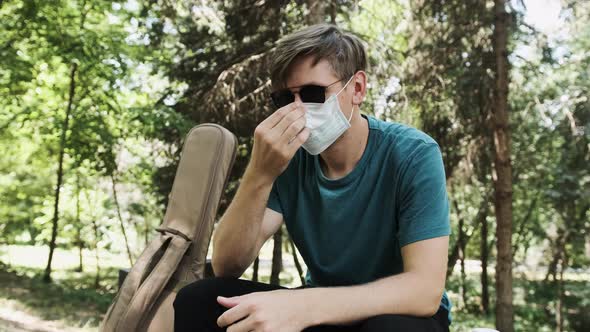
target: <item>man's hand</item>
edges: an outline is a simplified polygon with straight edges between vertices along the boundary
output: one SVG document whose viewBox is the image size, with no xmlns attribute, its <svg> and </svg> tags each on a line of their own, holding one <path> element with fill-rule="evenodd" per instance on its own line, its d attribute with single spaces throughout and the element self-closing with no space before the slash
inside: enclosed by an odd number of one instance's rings
<svg viewBox="0 0 590 332">
<path fill-rule="evenodd" d="M 253 172 L 254 176 L 262 178 L 271 183 L 287 168 L 289 162 L 293 157 L 295 153 L 308 138 L 310 133 L 309 129 L 304 127 L 306 123 L 304 106 L 298 102 L 294 102 L 279 109 L 257 126 L 254 133 L 254 143 L 250 163 L 246 172 Z"/>
<path fill-rule="evenodd" d="M 227 326 L 227 332 L 273 332 L 277 331 L 286 332 L 299 332 L 309 326 L 305 320 L 308 315 L 306 306 L 302 296 L 295 290 L 274 290 L 276 291 L 257 292 L 229 298 L 219 296 L 217 299 L 219 304 L 229 309 L 219 316 L 217 323 L 222 328 Z"/>
</svg>

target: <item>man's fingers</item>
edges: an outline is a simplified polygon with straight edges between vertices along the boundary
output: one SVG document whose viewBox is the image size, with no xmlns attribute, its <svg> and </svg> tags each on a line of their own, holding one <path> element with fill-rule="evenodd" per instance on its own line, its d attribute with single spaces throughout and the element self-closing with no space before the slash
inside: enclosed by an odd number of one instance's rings
<svg viewBox="0 0 590 332">
<path fill-rule="evenodd" d="M 291 111 L 281 119 L 281 121 L 272 129 L 273 135 L 277 138 L 283 135 L 287 129 L 292 123 L 305 116 L 305 109 L 302 107 L 298 107 Z"/>
<path fill-rule="evenodd" d="M 306 142 L 309 137 L 311 132 L 309 128 L 306 127 L 289 142 L 288 148 L 290 153 L 293 154 Z"/>
<path fill-rule="evenodd" d="M 306 122 L 306 116 L 302 116 L 296 120 L 292 123 L 289 126 L 282 135 L 280 140 L 284 143 L 286 143 L 290 144 L 295 137 L 302 131 L 305 126 Z"/>
<path fill-rule="evenodd" d="M 253 322 L 250 318 L 246 318 L 238 322 L 233 324 L 227 328 L 226 332 L 247 332 L 254 331 L 255 329 Z"/>
<path fill-rule="evenodd" d="M 228 297 L 218 296 L 217 299 L 218 303 L 227 308 L 230 308 L 236 306 L 239 302 L 239 296 L 233 297 Z"/>
<path fill-rule="evenodd" d="M 270 129 L 274 128 L 284 117 L 292 111 L 296 109 L 300 104 L 299 102 L 293 102 L 281 108 L 280 108 L 259 124 L 265 128 Z"/>
<path fill-rule="evenodd" d="M 249 313 L 247 310 L 245 305 L 238 305 L 226 311 L 218 317 L 217 321 L 217 325 L 222 328 L 229 325 L 233 324 L 243 318 L 247 316 Z"/>
</svg>

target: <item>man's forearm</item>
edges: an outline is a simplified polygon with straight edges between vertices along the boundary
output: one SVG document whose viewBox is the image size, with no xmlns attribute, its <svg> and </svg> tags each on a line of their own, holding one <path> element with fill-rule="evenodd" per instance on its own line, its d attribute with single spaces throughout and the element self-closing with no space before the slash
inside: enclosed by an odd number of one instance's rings
<svg viewBox="0 0 590 332">
<path fill-rule="evenodd" d="M 321 287 L 298 290 L 313 310 L 309 314 L 309 326 L 324 324 L 347 325 L 381 314 L 401 314 L 417 316 L 431 316 L 435 314 L 438 308 L 442 294 L 442 288 L 433 284 L 431 279 L 412 272 L 405 272 L 400 274 L 380 279 L 373 282 L 361 285 L 336 287 Z"/>
<path fill-rule="evenodd" d="M 255 255 L 256 243 L 259 235 L 268 197 L 272 187 L 272 183 L 251 173 L 247 170 L 238 189 L 234 198 L 218 224 L 213 241 L 213 267 L 216 275 L 232 275 L 239 276 L 247 267 Z"/>
</svg>

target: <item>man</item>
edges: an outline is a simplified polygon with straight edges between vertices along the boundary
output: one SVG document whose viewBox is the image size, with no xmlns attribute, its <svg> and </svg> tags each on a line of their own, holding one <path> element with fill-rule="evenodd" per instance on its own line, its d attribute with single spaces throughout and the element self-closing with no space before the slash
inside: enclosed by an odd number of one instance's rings
<svg viewBox="0 0 590 332">
<path fill-rule="evenodd" d="M 214 236 L 212 264 L 216 277 L 195 282 L 180 291 L 174 303 L 176 331 L 228 331 L 232 332 L 265 331 L 295 332 L 302 331 L 448 331 L 450 304 L 444 291 L 450 224 L 444 169 L 439 147 L 433 139 L 416 129 L 394 123 L 388 123 L 360 113 L 360 107 L 367 92 L 366 55 L 363 45 L 357 37 L 332 25 L 320 24 L 303 29 L 282 39 L 276 47 L 271 68 L 272 100 L 278 109 L 256 127 L 251 158 L 235 197 L 221 219 Z M 291 289 L 238 279 L 256 257 L 264 242 L 277 231 L 284 221 L 308 268 L 305 287 Z"/>
</svg>

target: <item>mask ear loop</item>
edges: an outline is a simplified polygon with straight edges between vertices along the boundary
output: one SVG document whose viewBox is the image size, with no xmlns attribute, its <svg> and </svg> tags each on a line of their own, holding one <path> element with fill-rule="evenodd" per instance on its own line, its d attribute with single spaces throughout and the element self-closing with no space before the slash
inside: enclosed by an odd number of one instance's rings
<svg viewBox="0 0 590 332">
<path fill-rule="evenodd" d="M 354 75 L 352 75 L 345 85 L 334 95 L 332 96 L 336 98 L 347 86 L 354 77 Z M 354 104 L 353 107 L 350 117 L 348 119 L 348 123 L 350 124 L 352 117 L 352 116 L 354 113 Z"/>
<path fill-rule="evenodd" d="M 349 80 L 347 82 L 336 94 L 337 97 L 347 86 L 350 82 L 354 76 L 355 75 L 351 76 Z"/>
<path fill-rule="evenodd" d="M 350 82 L 354 76 L 354 74 L 347 82 L 344 86 L 336 95 L 337 96 L 345 89 Z M 354 113 L 354 105 L 353 105 L 351 113 L 349 119 L 348 117 L 348 122 L 350 125 L 352 117 Z"/>
<path fill-rule="evenodd" d="M 353 105 L 351 113 L 349 118 L 348 119 L 349 125 L 351 122 L 351 120 L 354 113 L 354 105 Z"/>
</svg>

